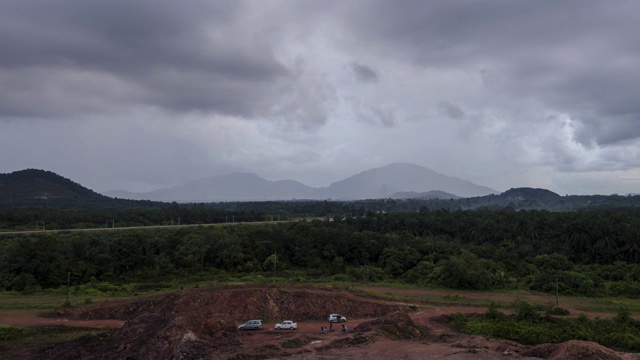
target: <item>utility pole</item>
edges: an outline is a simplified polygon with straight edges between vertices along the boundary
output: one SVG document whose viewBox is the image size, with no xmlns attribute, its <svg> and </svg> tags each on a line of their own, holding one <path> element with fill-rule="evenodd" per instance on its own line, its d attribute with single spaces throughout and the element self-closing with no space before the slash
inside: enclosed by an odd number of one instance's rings
<svg viewBox="0 0 640 360">
<path fill-rule="evenodd" d="M 68 272 L 68 276 L 67 287 L 66 301 L 65 304 L 69 305 L 69 300 L 70 284 L 70 272 Z"/>
<path fill-rule="evenodd" d="M 558 278 L 556 275 L 556 307 L 560 307 L 560 305 L 558 305 Z"/>
</svg>

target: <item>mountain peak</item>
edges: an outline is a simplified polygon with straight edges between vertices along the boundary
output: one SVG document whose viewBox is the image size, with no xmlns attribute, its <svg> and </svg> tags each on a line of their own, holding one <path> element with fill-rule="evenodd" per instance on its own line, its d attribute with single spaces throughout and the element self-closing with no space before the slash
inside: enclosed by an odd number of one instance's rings
<svg viewBox="0 0 640 360">
<path fill-rule="evenodd" d="M 32 199 L 53 199 L 76 198 L 98 198 L 103 196 L 53 172 L 39 169 L 27 169 L 5 174 L 0 174 L 0 198 L 5 199 L 27 200 Z"/>
<path fill-rule="evenodd" d="M 412 192 L 422 193 L 436 190 L 464 197 L 480 196 L 497 193 L 495 190 L 474 184 L 468 181 L 444 175 L 422 166 L 409 163 L 393 163 L 388 165 L 368 170 L 330 185 L 327 189 L 338 198 L 351 199 L 386 198 L 398 192 Z"/>
</svg>

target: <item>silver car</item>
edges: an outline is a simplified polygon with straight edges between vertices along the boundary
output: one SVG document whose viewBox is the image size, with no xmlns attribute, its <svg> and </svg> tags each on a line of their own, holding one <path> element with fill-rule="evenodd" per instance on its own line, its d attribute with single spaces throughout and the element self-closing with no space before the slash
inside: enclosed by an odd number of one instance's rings
<svg viewBox="0 0 640 360">
<path fill-rule="evenodd" d="M 238 330 L 259 330 L 263 329 L 263 327 L 262 320 L 250 320 L 244 323 L 239 326 L 238 325 Z"/>
</svg>

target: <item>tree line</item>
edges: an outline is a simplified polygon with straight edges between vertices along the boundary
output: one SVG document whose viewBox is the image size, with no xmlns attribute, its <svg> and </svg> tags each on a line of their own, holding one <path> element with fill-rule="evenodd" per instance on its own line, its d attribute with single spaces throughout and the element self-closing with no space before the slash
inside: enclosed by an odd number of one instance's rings
<svg viewBox="0 0 640 360">
<path fill-rule="evenodd" d="M 319 278 L 340 281 L 394 281 L 422 285 L 434 284 L 460 289 L 484 289 L 518 287 L 588 296 L 611 295 L 640 296 L 640 211 L 631 209 L 567 212 L 497 210 L 453 211 L 444 210 L 398 213 L 367 212 L 357 216 L 341 207 L 333 216 L 324 220 L 257 225 L 129 230 L 120 232 L 88 232 L 36 233 L 28 235 L 5 235 L 0 238 L 0 291 L 19 291 L 65 286 L 69 273 L 73 284 L 100 282 L 118 283 L 156 281 L 200 274 L 270 274 L 277 260 L 278 275 L 297 281 Z M 202 214 L 212 214 L 222 210 L 203 207 Z"/>
</svg>

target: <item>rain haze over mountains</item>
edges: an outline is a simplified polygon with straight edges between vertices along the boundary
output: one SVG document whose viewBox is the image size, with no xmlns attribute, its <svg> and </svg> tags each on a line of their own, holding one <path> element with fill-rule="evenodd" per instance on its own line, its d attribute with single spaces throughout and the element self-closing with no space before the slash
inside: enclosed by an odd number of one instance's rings
<svg viewBox="0 0 640 360">
<path fill-rule="evenodd" d="M 252 201 L 263 200 L 321 199 L 352 200 L 385 198 L 401 196 L 401 193 L 413 192 L 413 197 L 420 197 L 420 193 L 426 193 L 432 191 L 440 191 L 440 193 L 432 195 L 440 198 L 451 198 L 480 196 L 496 193 L 496 191 L 470 182 L 436 173 L 426 168 L 411 164 L 402 164 L 398 163 L 366 171 L 322 188 L 313 188 L 292 180 L 268 181 L 254 174 L 238 172 L 199 180 L 179 186 L 142 193 L 134 193 L 119 191 L 105 192 L 109 196 L 128 199 L 189 202 L 248 200 Z"/>
</svg>

